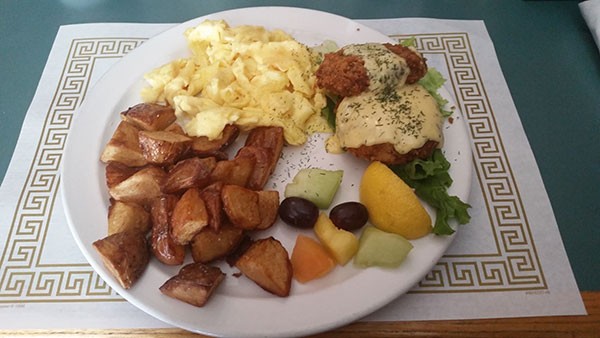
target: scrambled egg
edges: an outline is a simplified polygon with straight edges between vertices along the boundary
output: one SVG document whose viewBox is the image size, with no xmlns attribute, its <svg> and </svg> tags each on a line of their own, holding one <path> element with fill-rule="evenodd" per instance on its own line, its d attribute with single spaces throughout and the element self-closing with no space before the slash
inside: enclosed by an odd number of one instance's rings
<svg viewBox="0 0 600 338">
<path fill-rule="evenodd" d="M 245 130 L 258 126 L 281 126 L 284 130 L 284 137 L 289 144 L 297 145 L 305 143 L 308 134 L 319 131 L 331 131 L 320 113 L 326 102 L 325 96 L 316 86 L 317 57 L 309 48 L 293 39 L 290 35 L 280 30 L 269 31 L 260 26 L 246 26 L 230 27 L 224 20 L 208 20 L 195 27 L 184 32 L 193 56 L 173 61 L 146 74 L 145 78 L 149 85 L 142 90 L 142 99 L 147 102 L 165 102 L 173 107 L 181 124 L 190 136 L 207 136 L 210 140 L 219 137 L 226 124 L 235 124 Z"/>
</svg>

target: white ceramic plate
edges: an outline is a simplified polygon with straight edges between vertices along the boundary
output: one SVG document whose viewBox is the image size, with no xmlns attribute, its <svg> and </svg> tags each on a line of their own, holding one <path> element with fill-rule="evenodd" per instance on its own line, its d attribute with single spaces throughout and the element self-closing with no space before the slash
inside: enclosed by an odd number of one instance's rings
<svg viewBox="0 0 600 338">
<path fill-rule="evenodd" d="M 257 7 L 220 12 L 186 22 L 151 39 L 125 57 L 101 78 L 80 107 L 71 127 L 62 167 L 62 194 L 68 222 L 77 243 L 91 265 L 109 285 L 128 301 L 149 314 L 172 325 L 204 334 L 224 336 L 269 336 L 276 337 L 305 335 L 327 330 L 356 320 L 374 311 L 406 292 L 429 272 L 451 243 L 453 236 L 441 237 L 431 235 L 413 242 L 415 248 L 400 268 L 388 270 L 379 268 L 355 269 L 350 262 L 346 267 L 339 267 L 326 277 L 303 285 L 294 281 L 290 297 L 280 298 L 266 292 L 244 277 L 236 278 L 227 266 L 221 265 L 228 276 L 204 308 L 197 308 L 162 295 L 158 289 L 166 280 L 177 273 L 179 267 L 167 267 L 153 259 L 141 279 L 130 290 L 124 290 L 104 267 L 91 243 L 107 235 L 107 223 L 108 193 L 105 185 L 104 166 L 99 160 L 102 149 L 111 136 L 119 121 L 119 112 L 140 101 L 139 92 L 143 85 L 143 73 L 172 60 L 189 54 L 183 34 L 184 30 L 208 19 L 224 19 L 232 26 L 247 24 L 283 29 L 305 44 L 314 46 L 327 39 L 335 41 L 341 46 L 352 43 L 375 42 L 390 42 L 389 37 L 343 17 L 312 10 L 281 7 Z M 348 155 L 330 155 L 325 153 L 321 137 L 316 136 L 303 148 L 286 147 L 284 156 L 266 189 L 278 189 L 282 194 L 285 183 L 301 168 L 309 166 L 344 170 L 344 180 L 333 204 L 358 199 L 358 184 L 366 163 L 355 159 Z M 449 192 L 467 201 L 471 178 L 471 159 L 469 141 L 462 119 L 455 119 L 455 123 L 444 125 L 445 142 L 444 151 L 452 165 L 451 172 L 454 182 Z M 260 237 L 273 235 L 283 243 L 290 253 L 299 230 L 291 228 L 280 221 L 271 229 L 262 233 Z M 441 93 L 449 99 L 448 92 Z"/>
</svg>

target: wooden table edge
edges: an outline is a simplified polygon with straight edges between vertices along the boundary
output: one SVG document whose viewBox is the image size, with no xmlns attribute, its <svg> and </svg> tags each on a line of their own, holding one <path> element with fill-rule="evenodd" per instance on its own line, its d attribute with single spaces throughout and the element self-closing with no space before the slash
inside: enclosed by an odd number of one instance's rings
<svg viewBox="0 0 600 338">
<path fill-rule="evenodd" d="M 461 320 L 417 321 L 387 322 L 356 322 L 328 332 L 312 336 L 316 338 L 401 337 L 417 336 L 428 337 L 563 337 L 600 337 L 600 291 L 582 291 L 581 295 L 588 314 L 579 316 L 556 316 Z M 173 337 L 177 338 L 190 337 L 206 337 L 201 335 L 174 328 L 168 329 L 107 329 L 85 330 L 0 330 L 0 337 L 39 337 L 43 336 L 62 337 L 76 337 L 81 336 L 92 337 L 162 338 Z"/>
</svg>

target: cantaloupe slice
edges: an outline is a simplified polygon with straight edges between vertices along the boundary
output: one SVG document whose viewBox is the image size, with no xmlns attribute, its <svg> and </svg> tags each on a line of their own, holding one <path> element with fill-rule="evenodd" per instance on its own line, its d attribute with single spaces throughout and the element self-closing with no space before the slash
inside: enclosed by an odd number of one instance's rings
<svg viewBox="0 0 600 338">
<path fill-rule="evenodd" d="M 318 241 L 307 236 L 299 234 L 291 255 L 291 261 L 294 278 L 301 283 L 306 283 L 310 281 L 324 276 L 330 272 L 336 265 L 335 261 Z"/>
</svg>

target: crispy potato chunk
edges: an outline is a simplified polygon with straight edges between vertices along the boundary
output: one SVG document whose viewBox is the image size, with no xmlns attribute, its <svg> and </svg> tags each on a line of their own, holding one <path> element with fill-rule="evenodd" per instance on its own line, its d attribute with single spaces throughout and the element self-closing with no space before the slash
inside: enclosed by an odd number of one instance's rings
<svg viewBox="0 0 600 338">
<path fill-rule="evenodd" d="M 131 176 L 142 168 L 137 168 L 129 167 L 121 163 L 117 162 L 109 162 L 105 168 L 105 172 L 106 184 L 109 189 L 120 183 Z"/>
<path fill-rule="evenodd" d="M 134 125 L 143 130 L 154 131 L 163 130 L 176 120 L 175 112 L 171 107 L 152 103 L 140 103 L 121 113 L 121 118 L 125 121 Z"/>
<path fill-rule="evenodd" d="M 266 148 L 271 150 L 272 156 L 269 165 L 269 174 L 272 174 L 281 155 L 284 143 L 283 129 L 280 127 L 258 127 L 251 130 L 245 143 L 245 146 L 254 146 Z"/>
<path fill-rule="evenodd" d="M 200 307 L 204 306 L 217 287 L 218 287 L 225 277 L 225 274 L 217 267 L 208 266 L 201 263 L 192 263 L 183 267 L 177 275 L 171 278 L 160 287 L 160 291 L 167 296 L 180 300 L 192 305 Z"/>
<path fill-rule="evenodd" d="M 148 246 L 144 233 L 136 231 L 123 231 L 93 242 L 93 246 L 100 255 L 105 266 L 111 273 L 123 288 L 128 289 L 139 279 L 148 264 L 150 257 Z"/>
<path fill-rule="evenodd" d="M 194 236 L 191 242 L 191 253 L 195 262 L 207 263 L 224 257 L 234 251 L 243 238 L 243 230 L 234 226 L 229 223 L 223 223 L 219 230 L 214 230 L 213 228 L 207 227 Z"/>
<path fill-rule="evenodd" d="M 111 138 L 106 145 L 101 155 L 100 160 L 105 163 L 114 162 L 118 162 L 130 167 L 137 167 L 146 165 L 147 161 L 143 155 L 139 143 L 138 132 L 139 132 L 138 128 L 122 120 L 117 127 Z"/>
<path fill-rule="evenodd" d="M 246 187 L 253 190 L 261 190 L 269 179 L 271 175 L 271 169 L 273 155 L 271 150 L 267 148 L 254 146 L 244 146 L 238 150 L 236 157 L 247 157 L 252 159 L 254 163 L 253 169 L 247 182 Z"/>
<path fill-rule="evenodd" d="M 157 198 L 152 202 L 151 209 L 152 228 L 151 237 L 151 246 L 154 256 L 163 263 L 169 265 L 179 265 L 183 264 L 185 256 L 185 246 L 176 243 L 171 235 L 170 226 L 170 216 L 177 202 L 177 197 L 170 195 L 164 195 Z"/>
<path fill-rule="evenodd" d="M 204 201 L 208 212 L 209 218 L 208 222 L 210 227 L 215 230 L 219 230 L 223 221 L 224 216 L 223 213 L 223 205 L 221 197 L 221 192 L 224 184 L 222 182 L 218 181 L 204 188 L 201 192 L 201 197 Z"/>
<path fill-rule="evenodd" d="M 163 170 L 157 167 L 150 166 L 138 171 L 128 178 L 113 187 L 109 190 L 109 194 L 116 200 L 136 203 L 142 205 L 147 205 L 153 199 L 161 195 L 161 186 L 166 174 Z"/>
<path fill-rule="evenodd" d="M 163 131 L 139 131 L 139 143 L 143 156 L 149 163 L 161 165 L 171 164 L 178 160 L 189 148 L 192 140 L 186 136 L 171 132 Z"/>
<path fill-rule="evenodd" d="M 233 251 L 228 254 L 225 258 L 225 260 L 230 267 L 234 267 L 237 261 L 255 241 L 248 235 L 248 232 L 243 232 L 242 238 L 240 242 Z"/>
<path fill-rule="evenodd" d="M 270 236 L 269 238 L 261 239 L 254 242 L 236 262 L 235 265 L 245 276 L 252 280 L 258 285 L 267 291 L 281 297 L 285 297 L 289 295 L 291 287 L 292 275 L 292 268 L 288 253 L 279 241 Z"/>
<path fill-rule="evenodd" d="M 209 216 L 204 202 L 201 197 L 200 192 L 197 188 L 190 188 L 184 193 L 176 204 L 173 211 L 171 219 L 171 235 L 176 244 L 184 245 L 188 244 L 192 238 L 206 226 L 208 225 Z"/>
<path fill-rule="evenodd" d="M 258 195 L 255 191 L 235 185 L 224 185 L 221 192 L 221 197 L 223 204 L 223 208 L 229 219 L 235 226 L 247 230 L 252 230 L 261 224 L 260 213 L 258 207 Z"/>
<path fill-rule="evenodd" d="M 236 140 L 239 135 L 240 131 L 238 127 L 234 125 L 226 125 L 222 133 L 221 137 L 213 140 L 209 140 L 206 136 L 197 137 L 193 137 L 192 140 L 191 151 L 194 155 L 202 157 L 207 157 L 216 156 L 226 148 Z"/>
<path fill-rule="evenodd" d="M 170 132 L 182 135 L 187 136 L 187 135 L 182 127 L 176 122 L 174 122 L 168 126 L 163 130 L 169 132 Z"/>
<path fill-rule="evenodd" d="M 111 201 L 108 213 L 109 236 L 93 243 L 107 267 L 124 288 L 129 288 L 139 277 L 153 254 L 161 263 L 168 265 L 183 265 L 188 246 L 195 263 L 187 265 L 159 288 L 163 294 L 199 307 L 204 306 L 225 275 L 219 268 L 203 265 L 225 257 L 230 266 L 235 266 L 246 276 L 267 291 L 282 297 L 289 296 L 293 272 L 288 253 L 278 240 L 271 237 L 255 241 L 250 238 L 247 231 L 268 229 L 278 218 L 279 192 L 262 190 L 275 169 L 284 144 L 283 129 L 279 127 L 259 127 L 250 131 L 245 144 L 232 159 L 228 159 L 228 146 L 235 142 L 241 132 L 238 126 L 227 125 L 218 139 L 210 140 L 205 137 L 189 137 L 177 122 L 172 108 L 156 104 L 142 104 L 133 106 L 120 114 L 122 119 L 99 159 L 106 164 L 105 177 Z"/>
<path fill-rule="evenodd" d="M 173 166 L 168 172 L 164 183 L 161 190 L 166 194 L 175 193 L 194 187 L 202 188 L 210 183 L 210 174 L 214 169 L 217 162 L 214 157 L 202 158 L 193 157 L 185 160 L 180 161 Z"/>
<path fill-rule="evenodd" d="M 266 229 L 270 227 L 274 224 L 277 219 L 280 200 L 278 191 L 272 190 L 266 191 L 257 191 L 258 199 L 258 206 L 261 222 L 256 228 L 258 230 L 262 230 Z"/>
<path fill-rule="evenodd" d="M 131 230 L 138 231 L 146 234 L 151 228 L 150 215 L 144 208 L 137 204 L 113 200 L 111 200 L 111 204 L 108 211 L 108 234 L 111 235 L 120 232 Z"/>
<path fill-rule="evenodd" d="M 231 160 L 218 161 L 214 169 L 211 174 L 211 182 L 220 181 L 226 184 L 231 184 L 245 187 L 247 184 L 253 171 L 255 159 L 254 158 L 248 157 L 238 157 Z"/>
</svg>

